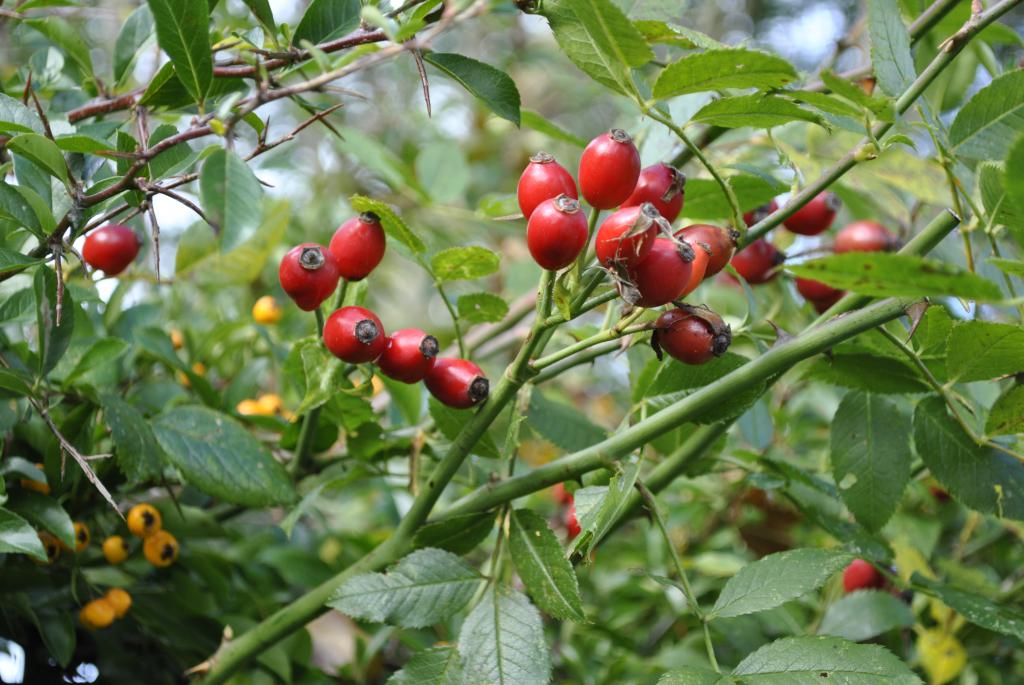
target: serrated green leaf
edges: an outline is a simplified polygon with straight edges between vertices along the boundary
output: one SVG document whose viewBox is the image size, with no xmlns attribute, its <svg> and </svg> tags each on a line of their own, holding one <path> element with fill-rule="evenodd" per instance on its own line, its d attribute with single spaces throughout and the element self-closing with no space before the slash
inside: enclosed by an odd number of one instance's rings
<svg viewBox="0 0 1024 685">
<path fill-rule="evenodd" d="M 690 220 L 704 219 L 706 220 L 727 218 L 731 216 L 731 206 L 719 184 L 711 179 L 687 179 L 683 215 Z M 760 177 L 746 174 L 740 174 L 727 177 L 727 181 L 733 190 L 740 205 L 741 211 L 748 211 L 764 205 L 786 189 L 780 184 L 773 184 Z"/>
<path fill-rule="evenodd" d="M 550 681 L 551 667 L 548 647 L 545 643 L 543 625 L 539 613 L 522 594 L 511 589 L 492 585 L 466 619 L 459 634 L 459 652 L 462 658 L 464 673 L 463 685 L 547 685 Z"/>
<path fill-rule="evenodd" d="M 575 452 L 602 441 L 606 436 L 606 431 L 593 423 L 577 409 L 566 404 L 550 400 L 541 391 L 535 391 L 531 395 L 527 421 L 530 428 L 540 436 L 568 452 Z"/>
<path fill-rule="evenodd" d="M 774 95 L 755 94 L 721 98 L 706 105 L 692 117 L 692 121 L 728 128 L 750 127 L 759 128 L 769 128 L 786 124 L 795 121 L 806 121 L 824 126 L 824 120 L 816 113 L 803 108 L 784 98 Z"/>
<path fill-rule="evenodd" d="M 658 680 L 657 685 L 732 685 L 733 681 L 722 675 L 713 671 L 709 671 L 690 667 L 686 667 L 663 674 Z"/>
<path fill-rule="evenodd" d="M 897 0 L 868 0 L 868 28 L 870 37 L 872 65 L 880 88 L 887 93 L 894 96 L 902 95 L 916 77 L 913 58 L 911 54 L 909 33 L 900 15 L 900 6 Z"/>
<path fill-rule="evenodd" d="M 849 353 L 844 351 L 827 358 L 818 358 L 805 370 L 805 378 L 821 381 L 848 388 L 883 394 L 919 393 L 928 391 L 929 387 L 914 367 L 900 359 L 863 352 L 853 352 Z"/>
<path fill-rule="evenodd" d="M 435 522 L 426 523 L 417 530 L 413 543 L 416 548 L 435 547 L 459 555 L 465 555 L 478 546 L 489 534 L 494 526 L 494 512 L 483 512 L 452 516 Z"/>
<path fill-rule="evenodd" d="M 200 196 L 202 205 L 211 220 L 217 223 L 220 229 L 220 246 L 222 252 L 228 252 L 246 242 L 257 232 L 262 216 L 262 187 L 250 168 L 236 153 L 220 148 L 212 153 L 203 164 L 200 180 Z"/>
<path fill-rule="evenodd" d="M 712 50 L 725 48 L 726 46 L 701 32 L 679 25 L 657 20 L 638 20 L 633 23 L 649 44 L 663 44 L 688 50 L 695 49 L 705 49 Z"/>
<path fill-rule="evenodd" d="M 435 647 L 418 652 L 406 663 L 404 667 L 389 678 L 386 685 L 463 685 L 463 673 L 458 651 L 453 647 Z"/>
<path fill-rule="evenodd" d="M 734 88 L 755 88 L 763 90 L 780 87 L 795 80 L 797 76 L 795 68 L 784 59 L 774 54 L 741 48 L 730 48 L 693 53 L 684 57 L 662 70 L 653 88 L 654 98 L 663 99 L 685 94 Z"/>
<path fill-rule="evenodd" d="M 118 338 L 102 338 L 95 341 L 79 359 L 70 373 L 64 378 L 64 385 L 71 386 L 83 376 L 98 367 L 115 361 L 128 351 L 130 345 L 126 342 Z"/>
<path fill-rule="evenodd" d="M 138 409 L 113 394 L 103 393 L 99 398 L 103 413 L 103 421 L 110 430 L 114 445 L 119 468 L 132 483 L 158 478 L 161 474 L 163 461 L 161 452 L 152 429 Z"/>
<path fill-rule="evenodd" d="M 348 34 L 358 27 L 360 18 L 361 4 L 359 0 L 312 0 L 295 29 L 292 40 L 293 45 L 298 45 L 303 41 L 318 44 Z"/>
<path fill-rule="evenodd" d="M 182 472 L 188 482 L 199 490 L 232 503 L 255 507 L 292 502 L 296 498 L 290 477 L 265 446 L 231 417 L 204 407 L 187 406 L 172 409 L 153 420 L 152 424 L 157 440 L 171 463 Z"/>
<path fill-rule="evenodd" d="M 388 205 L 380 201 L 363 196 L 355 195 L 348 200 L 350 205 L 356 212 L 372 212 L 380 218 L 383 229 L 388 236 L 397 240 L 415 254 L 423 253 L 427 248 L 422 241 Z"/>
<path fill-rule="evenodd" d="M 989 258 L 987 262 L 998 268 L 1005 273 L 1020 277 L 1024 277 L 1024 261 L 999 258 Z"/>
<path fill-rule="evenodd" d="M 508 312 L 508 304 L 500 297 L 492 293 L 481 292 L 462 295 L 457 299 L 457 310 L 460 318 L 472 324 L 495 323 L 504 319 Z"/>
<path fill-rule="evenodd" d="M 515 83 L 507 74 L 485 63 L 459 54 L 428 52 L 423 55 L 423 59 L 436 67 L 458 82 L 469 92 L 483 103 L 498 116 L 514 123 L 518 127 L 520 123 L 520 95 Z"/>
<path fill-rule="evenodd" d="M 1024 385 L 1016 384 L 1003 393 L 996 401 L 990 410 L 985 430 L 988 435 L 1004 435 L 1020 433 L 1024 433 Z"/>
<path fill-rule="evenodd" d="M 470 421 L 472 414 L 447 407 L 431 397 L 428 403 L 430 413 L 437 427 L 445 438 L 449 440 L 455 440 L 465 425 Z M 474 453 L 482 457 L 498 459 L 501 454 L 495 442 L 489 433 L 485 433 L 483 437 L 472 448 Z"/>
<path fill-rule="evenodd" d="M 611 479 L 608 486 L 586 487 L 579 490 L 573 495 L 577 519 L 582 532 L 572 542 L 571 555 L 588 558 L 598 544 L 609 532 L 627 503 L 639 476 L 642 460 L 637 455 L 632 455 L 626 459 L 622 460 L 615 475 Z"/>
<path fill-rule="evenodd" d="M 983 596 L 946 585 L 924 577 L 919 573 L 915 573 L 910 580 L 914 588 L 939 599 L 972 623 L 992 631 L 1024 640 L 1024 614 L 1003 603 L 999 603 Z"/>
<path fill-rule="evenodd" d="M 904 662 L 879 645 L 861 645 L 834 637 L 787 637 L 768 644 L 747 656 L 733 671 L 731 675 L 745 685 L 820 685 L 826 682 L 847 685 L 921 685 L 921 681 Z"/>
<path fill-rule="evenodd" d="M 581 622 L 586 620 L 579 592 L 578 582 L 574 569 L 563 553 L 561 545 L 543 517 L 528 509 L 519 509 L 512 512 L 509 536 L 510 553 L 517 572 L 534 601 L 542 611 L 557 619 Z"/>
<path fill-rule="evenodd" d="M 1021 352 L 1024 348 L 1024 326 L 986 321 L 966 321 L 954 325 L 949 336 L 946 364 L 948 378 L 952 381 L 966 382 L 989 379 L 1024 371 Z"/>
<path fill-rule="evenodd" d="M 1008 151 L 1007 142 L 1015 140 L 1024 132 L 1024 70 L 1017 69 L 1001 75 L 979 91 L 960 109 L 949 130 L 949 141 L 952 151 L 958 158 L 971 162 L 1004 159 Z"/>
<path fill-rule="evenodd" d="M 874 590 L 862 590 L 848 594 L 829 606 L 818 630 L 818 634 L 842 638 L 856 642 L 869 640 L 892 630 L 911 627 L 915 621 L 913 613 L 905 602 L 886 591 Z"/>
<path fill-rule="evenodd" d="M 412 553 L 402 559 L 385 573 L 371 573 L 355 576 L 341 585 L 330 598 L 328 605 L 355 618 L 377 622 L 386 622 L 405 627 L 424 627 L 444 621 L 465 607 L 483 582 L 482 576 L 457 556 L 439 549 L 425 548 Z"/>
<path fill-rule="evenodd" d="M 727 582 L 708 617 L 734 617 L 771 609 L 804 595 L 820 587 L 834 574 L 850 563 L 854 559 L 853 554 L 840 550 L 805 548 L 771 554 L 745 567 Z"/>
<path fill-rule="evenodd" d="M 213 64 L 209 30 L 210 12 L 207 0 L 147 0 L 155 23 L 158 43 L 170 59 L 179 80 L 195 102 L 202 103 L 210 91 L 213 79 Z"/>
<path fill-rule="evenodd" d="M 498 271 L 500 264 L 500 259 L 497 254 L 486 248 L 478 246 L 452 247 L 437 253 L 431 258 L 431 269 L 435 278 L 442 282 L 461 280 L 471 280 L 490 275 Z"/>
</svg>

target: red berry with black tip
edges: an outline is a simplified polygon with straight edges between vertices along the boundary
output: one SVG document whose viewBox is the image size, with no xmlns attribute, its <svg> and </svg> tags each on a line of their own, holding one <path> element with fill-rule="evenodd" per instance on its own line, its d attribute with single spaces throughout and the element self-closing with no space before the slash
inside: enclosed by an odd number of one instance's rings
<svg viewBox="0 0 1024 685">
<path fill-rule="evenodd" d="M 694 251 L 686 242 L 658 237 L 654 242 L 650 251 L 644 260 L 629 272 L 630 280 L 640 297 L 632 304 L 642 307 L 658 307 L 680 298 L 691 277 Z"/>
<path fill-rule="evenodd" d="M 837 233 L 834 244 L 835 253 L 890 251 L 896 249 L 899 245 L 898 239 L 887 229 L 879 223 L 871 221 L 857 221 L 846 226 Z"/>
<path fill-rule="evenodd" d="M 578 521 L 576 514 L 574 498 L 570 495 L 570 500 L 565 513 L 565 523 L 568 540 L 572 540 L 579 535 L 581 531 L 581 527 Z"/>
<path fill-rule="evenodd" d="M 134 260 L 140 250 L 140 243 L 134 231 L 128 226 L 117 224 L 111 224 L 93 231 L 87 236 L 82 252 L 83 259 L 90 267 L 101 270 L 108 276 L 114 276 L 124 271 Z"/>
<path fill-rule="evenodd" d="M 406 383 L 415 383 L 422 380 L 434 365 L 439 346 L 437 339 L 421 330 L 411 328 L 396 331 L 388 337 L 384 349 L 376 363 L 381 372 L 388 377 Z"/>
<path fill-rule="evenodd" d="M 459 409 L 469 408 L 486 400 L 489 393 L 489 381 L 477 365 L 468 360 L 456 358 L 438 358 L 425 377 L 425 383 L 428 389 L 436 399 L 447 406 Z"/>
<path fill-rule="evenodd" d="M 349 306 L 338 309 L 329 316 L 323 328 L 323 340 L 329 351 L 338 358 L 350 364 L 355 364 L 371 362 L 380 357 L 386 346 L 387 338 L 382 324 L 377 316 L 369 310 L 359 306 Z"/>
<path fill-rule="evenodd" d="M 676 232 L 676 236 L 685 240 L 692 245 L 695 249 L 699 246 L 704 248 L 708 255 L 708 263 L 703 278 L 708 278 L 717 274 L 727 265 L 734 254 L 738 233 L 734 230 L 712 225 L 700 224 L 694 224 L 685 227 Z"/>
<path fill-rule="evenodd" d="M 730 327 L 716 314 L 708 309 L 684 306 L 675 308 L 665 312 L 656 320 L 654 343 L 673 358 L 690 365 L 701 365 L 725 353 L 730 345 L 732 339 Z"/>
<path fill-rule="evenodd" d="M 846 592 L 849 593 L 861 589 L 882 588 L 885 584 L 885 578 L 873 565 L 866 561 L 861 559 L 856 559 L 843 571 L 843 585 Z"/>
<path fill-rule="evenodd" d="M 580 192 L 590 206 L 599 209 L 608 209 L 621 205 L 633 192 L 640 174 L 641 168 L 640 156 L 629 134 L 620 129 L 614 129 L 593 139 L 587 146 L 581 156 L 578 176 Z"/>
<path fill-rule="evenodd" d="M 767 217 L 778 209 L 778 204 L 773 198 L 771 201 L 754 209 L 744 213 L 743 217 L 744 221 L 748 227 L 752 226 Z"/>
<path fill-rule="evenodd" d="M 303 311 L 311 311 L 316 308 L 336 290 L 339 277 L 338 269 L 333 256 L 327 248 L 313 243 L 304 243 L 290 250 L 282 259 L 279 269 L 279 278 L 282 288 Z"/>
<path fill-rule="evenodd" d="M 790 231 L 797 234 L 809 236 L 818 235 L 829 228 L 842 204 L 838 196 L 830 191 L 825 191 L 816 196 L 783 222 L 784 226 Z"/>
<path fill-rule="evenodd" d="M 357 217 L 353 217 L 345 222 L 337 229 L 330 242 L 329 247 L 337 265 L 340 277 L 350 281 L 358 281 L 369 275 L 381 261 L 386 249 L 386 238 L 379 217 L 371 212 L 364 212 Z"/>
<path fill-rule="evenodd" d="M 761 284 L 772 280 L 777 274 L 777 267 L 785 261 L 785 255 L 768 242 L 760 238 L 734 255 L 730 263 L 742 277 L 750 284 Z"/>
<path fill-rule="evenodd" d="M 627 269 L 634 267 L 643 261 L 650 251 L 658 232 L 659 223 L 664 221 L 652 203 L 645 203 L 640 206 L 620 209 L 609 216 L 598 229 L 595 240 L 595 252 L 600 263 L 607 268 L 621 267 Z"/>
<path fill-rule="evenodd" d="M 565 195 L 574 199 L 579 199 L 575 182 L 569 172 L 557 162 L 553 156 L 545 152 L 539 152 L 530 158 L 530 162 L 520 177 L 517 189 L 518 204 L 525 218 L 529 219 L 537 207 L 546 200 L 556 198 L 560 195 Z"/>
<path fill-rule="evenodd" d="M 542 268 L 553 271 L 559 270 L 573 263 L 586 245 L 588 234 L 588 225 L 578 201 L 566 195 L 561 195 L 556 198 L 543 201 L 534 211 L 530 217 L 527 229 L 527 244 L 533 258 Z"/>
<path fill-rule="evenodd" d="M 675 167 L 662 163 L 643 168 L 636 185 L 631 195 L 623 202 L 622 207 L 638 206 L 646 202 L 652 203 L 663 217 L 670 223 L 674 222 L 684 206 L 686 176 Z"/>
</svg>

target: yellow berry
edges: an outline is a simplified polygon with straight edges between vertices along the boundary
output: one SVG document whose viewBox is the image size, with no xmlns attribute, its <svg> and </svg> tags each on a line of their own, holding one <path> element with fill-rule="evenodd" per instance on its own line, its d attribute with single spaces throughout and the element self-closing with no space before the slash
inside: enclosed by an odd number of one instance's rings
<svg viewBox="0 0 1024 685">
<path fill-rule="evenodd" d="M 102 551 L 109 564 L 116 565 L 122 563 L 127 559 L 129 550 L 128 545 L 124 538 L 118 535 L 114 535 L 105 539 L 102 545 Z"/>
<path fill-rule="evenodd" d="M 81 624 L 87 628 L 94 629 L 101 629 L 110 625 L 116 619 L 116 611 L 112 603 L 105 598 L 101 598 L 87 603 L 80 611 L 79 618 Z"/>
<path fill-rule="evenodd" d="M 197 362 L 192 365 L 191 369 L 196 375 L 203 376 L 207 373 L 207 367 L 201 362 Z"/>
<path fill-rule="evenodd" d="M 109 589 L 105 596 L 106 601 L 113 607 L 117 619 L 123 618 L 129 610 L 132 604 L 132 597 L 128 592 L 120 588 L 114 588 Z"/>
<path fill-rule="evenodd" d="M 260 396 L 256 402 L 262 414 L 269 415 L 273 415 L 281 411 L 283 404 L 281 399 L 277 394 L 269 393 Z"/>
<path fill-rule="evenodd" d="M 272 296 L 267 295 L 262 297 L 257 300 L 252 309 L 252 314 L 253 318 L 257 323 L 268 325 L 276 324 L 282 318 L 282 311 Z"/>
<path fill-rule="evenodd" d="M 236 406 L 236 411 L 241 415 L 247 416 L 252 415 L 258 415 L 262 413 L 259 403 L 256 400 L 246 399 L 239 402 Z"/>
<path fill-rule="evenodd" d="M 147 537 L 161 530 L 162 526 L 162 519 L 160 513 L 150 504 L 143 503 L 133 506 L 129 511 L 127 518 L 127 524 L 130 532 L 138 537 Z"/>
<path fill-rule="evenodd" d="M 88 527 L 83 523 L 75 521 L 74 526 L 75 552 L 80 552 L 87 548 L 90 542 L 90 533 Z"/>
<path fill-rule="evenodd" d="M 175 329 L 170 332 L 170 336 L 174 349 L 177 350 L 181 349 L 184 345 L 184 336 L 180 330 Z"/>
<path fill-rule="evenodd" d="M 143 546 L 144 556 L 155 567 L 162 568 L 171 565 L 177 558 L 179 550 L 179 544 L 175 537 L 167 531 L 161 530 L 146 538 Z"/>
</svg>

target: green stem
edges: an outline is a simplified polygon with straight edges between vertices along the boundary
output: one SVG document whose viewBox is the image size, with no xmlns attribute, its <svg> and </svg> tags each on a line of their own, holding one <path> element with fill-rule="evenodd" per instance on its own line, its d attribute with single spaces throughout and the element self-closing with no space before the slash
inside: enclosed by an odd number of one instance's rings
<svg viewBox="0 0 1024 685">
<path fill-rule="evenodd" d="M 702 150 L 718 139 L 729 131 L 729 129 L 715 126 L 710 126 L 704 130 L 693 144 L 698 148 Z M 671 160 L 671 165 L 678 168 L 682 168 L 686 164 L 694 158 L 694 153 L 692 148 L 686 146 Z"/>
<path fill-rule="evenodd" d="M 343 278 L 341 281 L 340 286 L 336 294 L 333 305 L 334 310 L 341 308 L 344 304 L 349 285 L 349 280 Z"/>
<path fill-rule="evenodd" d="M 302 466 L 311 456 L 321 408 L 317 407 L 307 412 L 304 417 L 294 452 L 294 458 L 288 466 L 291 473 L 297 473 Z M 322 336 L 324 325 L 324 314 L 319 306 L 314 310 L 318 334 Z"/>
<path fill-rule="evenodd" d="M 532 365 L 535 370 L 540 371 L 579 352 L 603 343 L 650 329 L 651 325 L 649 323 L 629 325 L 645 312 L 640 309 L 622 320 L 615 326 L 591 336 L 551 354 L 536 360 Z"/>
<path fill-rule="evenodd" d="M 577 366 L 587 363 L 607 354 L 614 352 L 620 347 L 618 341 L 613 340 L 603 344 L 596 345 L 573 357 L 550 365 L 535 377 L 532 381 L 536 386 L 546 382 Z"/>
<path fill-rule="evenodd" d="M 577 282 L 580 282 L 584 265 L 587 261 L 591 245 L 595 231 L 601 212 L 598 208 L 592 206 L 588 219 L 588 235 L 587 240 L 577 258 L 573 267 L 576 275 Z"/>
</svg>

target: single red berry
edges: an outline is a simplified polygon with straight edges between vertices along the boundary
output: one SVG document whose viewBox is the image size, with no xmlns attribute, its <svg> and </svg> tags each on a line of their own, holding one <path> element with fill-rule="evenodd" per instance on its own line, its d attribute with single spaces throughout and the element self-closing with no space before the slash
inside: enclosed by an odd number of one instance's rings
<svg viewBox="0 0 1024 685">
<path fill-rule="evenodd" d="M 843 571 L 843 584 L 844 588 L 847 593 L 860 589 L 877 588 L 881 588 L 885 585 L 885 580 L 881 573 L 870 563 L 861 559 L 856 559 Z"/>
<path fill-rule="evenodd" d="M 477 365 L 468 360 L 455 358 L 439 358 L 425 376 L 425 383 L 428 389 L 437 400 L 450 407 L 462 409 L 471 407 L 485 400 L 489 392 L 489 381 Z"/>
<path fill-rule="evenodd" d="M 383 258 L 386 248 L 386 238 L 379 217 L 371 212 L 364 212 L 357 217 L 353 217 L 345 222 L 337 229 L 330 242 L 329 247 L 337 265 L 340 277 L 352 281 L 361 280 L 370 274 Z"/>
<path fill-rule="evenodd" d="M 656 307 L 664 305 L 680 297 L 690 280 L 694 251 L 685 241 L 676 242 L 672 239 L 658 237 L 654 242 L 646 258 L 629 272 L 629 279 L 638 292 L 639 297 L 633 304 L 642 307 Z"/>
<path fill-rule="evenodd" d="M 695 290 L 706 277 L 710 262 L 711 257 L 710 252 L 706 247 L 706 243 L 691 241 L 681 238 L 685 242 L 690 245 L 693 251 L 694 258 L 691 264 L 691 272 L 687 283 L 683 290 L 677 299 L 684 298 Z"/>
<path fill-rule="evenodd" d="M 537 207 L 546 200 L 556 198 L 560 195 L 565 195 L 578 200 L 578 194 L 575 182 L 569 172 L 557 162 L 553 156 L 545 152 L 538 152 L 530 158 L 530 162 L 520 177 L 517 189 L 518 204 L 525 218 L 529 219 Z"/>
<path fill-rule="evenodd" d="M 556 503 L 564 505 L 571 503 L 573 500 L 573 496 L 566 488 L 564 483 L 557 483 L 552 488 L 552 494 L 556 502 Z"/>
<path fill-rule="evenodd" d="M 107 276 L 114 276 L 125 270 L 133 261 L 139 252 L 140 244 L 136 235 L 130 227 L 118 224 L 111 224 L 93 231 L 87 236 L 82 252 L 83 260 L 93 268 L 102 270 Z"/>
<path fill-rule="evenodd" d="M 731 343 L 731 329 L 718 315 L 704 308 L 686 307 L 678 307 L 665 312 L 657 319 L 654 343 L 675 359 L 687 364 L 696 365 L 703 364 L 725 353 Z"/>
<path fill-rule="evenodd" d="M 331 253 L 321 245 L 310 243 L 304 243 L 290 250 L 282 259 L 279 269 L 279 278 L 282 288 L 303 311 L 311 311 L 316 308 L 336 290 L 339 277 L 337 266 Z"/>
<path fill-rule="evenodd" d="M 674 167 L 663 163 L 659 163 L 643 169 L 632 193 L 623 203 L 623 207 L 639 206 L 645 202 L 651 202 L 663 217 L 670 223 L 675 221 L 684 205 L 686 176 Z"/>
<path fill-rule="evenodd" d="M 577 519 L 574 500 L 570 494 L 570 501 L 565 513 L 565 523 L 568 539 L 571 540 L 578 536 L 581 531 L 581 527 Z"/>
<path fill-rule="evenodd" d="M 823 314 L 847 294 L 845 291 L 839 290 L 833 295 L 826 298 L 815 300 L 809 300 L 816 313 Z"/>
<path fill-rule="evenodd" d="M 810 236 L 818 235 L 829 228 L 842 204 L 838 196 L 830 191 L 825 191 L 816 196 L 783 222 L 785 227 L 793 233 Z"/>
<path fill-rule="evenodd" d="M 733 256 L 731 263 L 738 273 L 750 284 L 760 284 L 772 280 L 777 274 L 776 267 L 783 263 L 786 256 L 763 238 L 755 241 Z"/>
<path fill-rule="evenodd" d="M 596 256 L 600 263 L 607 268 L 622 267 L 628 269 L 642 262 L 650 251 L 658 232 L 658 223 L 664 221 L 652 203 L 645 203 L 640 206 L 620 209 L 609 216 L 602 224 L 596 233 L 595 246 Z"/>
<path fill-rule="evenodd" d="M 530 217 L 527 229 L 527 244 L 533 258 L 542 268 L 553 271 L 563 268 L 574 262 L 586 244 L 588 236 L 588 224 L 578 201 L 566 195 L 561 195 L 556 198 L 543 201 L 539 204 Z"/>
<path fill-rule="evenodd" d="M 834 297 L 836 293 L 841 293 L 843 292 L 824 283 L 812 279 L 796 278 L 795 284 L 798 291 L 804 298 L 810 301 L 821 300 L 826 300 Z"/>
<path fill-rule="evenodd" d="M 328 317 L 323 330 L 323 341 L 330 352 L 347 363 L 356 364 L 375 361 L 383 352 L 388 341 L 382 324 L 377 316 L 369 310 L 358 306 L 347 306 L 337 310 Z"/>
<path fill-rule="evenodd" d="M 703 278 L 708 278 L 717 274 L 728 264 L 734 253 L 738 234 L 734 230 L 716 226 L 703 224 L 694 224 L 685 227 L 676 232 L 676 236 L 682 238 L 695 247 L 702 246 L 709 256 L 708 264 Z"/>
<path fill-rule="evenodd" d="M 578 176 L 581 193 L 591 207 L 599 209 L 608 209 L 621 205 L 632 193 L 640 174 L 640 156 L 629 134 L 620 129 L 614 129 L 593 139 L 587 146 L 581 156 Z"/>
<path fill-rule="evenodd" d="M 437 339 L 421 330 L 409 328 L 396 331 L 387 338 L 384 349 L 376 363 L 381 372 L 388 377 L 406 383 L 415 383 L 422 380 L 434 364 L 439 348 Z"/>
<path fill-rule="evenodd" d="M 879 223 L 871 221 L 856 221 L 842 228 L 835 237 L 834 248 L 835 253 L 888 251 L 896 249 L 899 244 L 898 239 L 887 229 Z"/>
<path fill-rule="evenodd" d="M 743 218 L 747 226 L 752 226 L 767 217 L 778 209 L 778 204 L 773 198 L 771 201 L 754 209 L 744 213 Z"/>
</svg>

